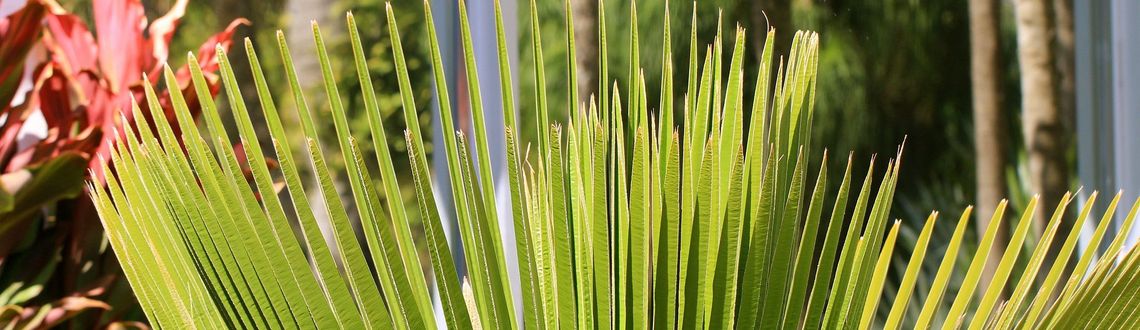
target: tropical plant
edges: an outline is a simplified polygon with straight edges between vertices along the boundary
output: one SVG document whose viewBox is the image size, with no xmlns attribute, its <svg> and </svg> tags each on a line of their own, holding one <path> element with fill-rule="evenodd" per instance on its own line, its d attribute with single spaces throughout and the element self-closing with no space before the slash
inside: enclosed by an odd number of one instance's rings
<svg viewBox="0 0 1140 330">
<path fill-rule="evenodd" d="M 48 328 L 79 315 L 85 327 L 98 327 L 114 321 L 141 317 L 128 286 L 124 282 L 113 254 L 108 250 L 90 198 L 82 197 L 85 178 L 102 184 L 102 177 L 86 178 L 87 169 L 101 166 L 98 155 L 108 155 L 116 135 L 137 119 L 121 111 L 143 95 L 143 73 L 155 74 L 167 60 L 169 43 L 183 15 L 188 0 L 177 1 L 167 14 L 149 24 L 139 0 L 98 0 L 90 2 L 94 29 L 89 29 L 87 23 L 52 0 L 28 0 L 21 9 L 0 20 L 0 122 L 0 315 L 0 326 L 24 328 Z M 216 61 L 212 55 L 217 46 L 228 48 L 233 31 L 241 19 L 203 43 L 202 62 L 196 63 L 207 69 L 212 90 L 217 92 Z M 168 81 L 168 89 L 189 88 L 189 68 L 182 68 L 177 80 Z M 151 120 L 173 118 L 172 110 L 151 114 Z M 165 90 L 156 101 L 163 108 L 171 108 Z M 190 108 L 197 112 L 196 100 L 191 100 Z M 81 315 L 86 310 L 106 311 Z"/>
<path fill-rule="evenodd" d="M 838 193 L 827 194 L 827 152 L 812 186 L 805 163 L 815 153 L 810 144 L 819 38 L 812 32 L 795 32 L 788 59 L 772 58 L 775 31 L 767 30 L 759 73 L 743 73 L 746 33 L 737 27 L 729 63 L 721 63 L 721 35 L 706 49 L 701 66 L 696 41 L 682 57 L 690 61 L 685 97 L 672 97 L 672 52 L 660 58 L 665 78 L 660 86 L 646 86 L 637 66 L 625 68 L 632 82 L 623 101 L 616 83 L 587 106 L 574 108 L 564 122 L 552 124 L 543 89 L 537 92 L 535 104 L 515 107 L 500 11 L 496 8 L 504 123 L 485 123 L 466 12 L 461 1 L 459 16 L 473 131 L 464 132 L 451 116 L 448 89 L 435 88 L 446 136 L 434 157 L 445 157 L 451 182 L 432 182 L 418 124 L 405 131 L 418 208 L 427 241 L 412 241 L 406 206 L 397 198 L 400 179 L 393 167 L 384 125 L 353 16 L 348 14 L 348 27 L 364 108 L 345 108 L 319 27 L 312 27 L 330 112 L 311 112 L 281 33 L 278 48 L 306 144 L 292 148 L 281 118 L 295 114 L 279 110 L 250 41 L 245 42 L 260 104 L 280 168 L 272 170 L 258 159 L 239 161 L 193 55 L 188 60 L 206 124 L 199 130 L 179 90 L 170 91 L 178 122 L 128 126 L 103 170 L 108 187 L 89 186 L 110 241 L 150 321 L 157 327 L 232 328 L 323 327 L 360 328 L 636 328 L 884 328 L 1025 327 L 1079 328 L 1135 325 L 1140 254 L 1124 247 L 1123 235 L 1115 237 L 1101 258 L 1090 252 L 1074 256 L 1078 231 L 1056 231 L 1070 199 L 1065 197 L 1029 258 L 1020 257 L 1038 203 L 1031 200 L 1005 247 L 993 246 L 993 234 L 1004 219 L 1005 203 L 1000 204 L 976 251 L 960 251 L 971 208 L 960 216 L 933 281 L 919 288 L 916 278 L 928 250 L 938 213 L 928 215 L 898 287 L 884 288 L 899 233 L 899 222 L 889 219 L 903 151 L 888 162 L 879 181 L 871 169 L 859 179 L 849 156 Z M 495 188 L 488 159 L 487 134 L 506 134 L 510 206 L 517 241 L 501 241 Z M 263 153 L 224 49 L 217 50 L 220 71 L 243 148 L 255 156 Z M 469 274 L 459 278 L 436 206 L 435 189 L 452 189 Z M 419 122 L 393 10 L 386 11 L 405 122 Z M 346 209 L 338 196 L 326 156 L 343 159 L 355 209 Z M 430 6 L 423 6 L 435 85 L 446 86 Z M 520 109 L 537 113 L 538 138 L 524 148 L 516 118 Z M 996 276 L 979 291 L 979 272 L 991 247 L 1004 250 Z M 957 292 L 945 291 L 960 254 L 974 254 Z M 368 137 L 376 151 L 380 186 L 362 154 L 357 136 Z M 332 118 L 336 132 L 335 151 L 321 143 L 317 118 Z M 1087 246 L 1101 246 L 1119 195 L 1102 219 Z M 369 118 L 369 134 L 351 132 L 347 119 L 351 109 Z M 1026 264 L 1007 301 L 999 301 L 1018 263 Z M 426 243 L 431 273 L 422 272 L 415 245 Z M 304 163 L 311 165 L 317 187 L 303 185 L 299 172 Z M 660 87 L 663 98 L 656 111 L 645 99 L 650 87 Z M 521 301 L 514 300 L 507 272 L 519 272 Z M 757 80 L 755 97 L 746 101 L 741 90 L 747 76 Z M 152 103 L 130 109 L 138 119 L 161 110 Z M 1045 255 L 1055 235 L 1066 237 L 1055 259 Z M 325 208 L 312 208 L 305 190 L 318 189 Z M 329 245 L 313 213 L 327 213 Z M 895 298 L 880 317 L 880 299 L 889 290 Z M 349 221 L 349 212 L 360 217 L 362 243 Z M 542 39 L 534 38 L 532 60 L 541 62 Z M 547 86 L 543 66 L 535 65 L 536 86 Z M 518 265 L 507 264 L 503 254 L 511 248 L 518 252 Z M 433 293 L 437 293 L 443 324 L 433 314 Z M 1071 277 L 1062 278 L 1064 267 L 1077 258 Z M 600 62 L 600 81 L 609 81 L 607 64 Z M 1078 222 L 1089 216 L 1091 200 L 1082 207 Z M 606 30 L 602 27 L 600 57 L 605 58 Z M 1130 227 L 1138 207 L 1134 205 L 1124 226 Z M 245 165 L 253 172 L 249 183 L 241 171 Z M 569 31 L 563 41 L 572 46 L 575 36 Z M 293 152 L 302 152 L 307 162 L 298 162 Z M 667 27 L 661 44 L 671 45 Z M 640 58 L 634 41 L 630 58 Z M 164 78 L 177 79 L 168 68 Z"/>
</svg>

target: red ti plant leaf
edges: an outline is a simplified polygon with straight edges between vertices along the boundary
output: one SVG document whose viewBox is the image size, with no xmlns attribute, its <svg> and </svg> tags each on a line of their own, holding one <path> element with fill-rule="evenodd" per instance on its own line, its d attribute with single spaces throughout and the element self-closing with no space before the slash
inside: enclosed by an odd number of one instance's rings
<svg viewBox="0 0 1140 330">
<path fill-rule="evenodd" d="M 88 199 L 80 198 L 85 178 L 98 184 L 104 181 L 100 177 L 84 178 L 91 173 L 103 173 L 98 167 L 99 154 L 108 159 L 113 134 L 125 132 L 123 126 L 137 124 L 128 108 L 135 99 L 147 108 L 143 75 L 158 79 L 169 56 L 169 43 L 185 12 L 188 0 L 177 0 L 166 14 L 148 24 L 141 0 L 92 0 L 93 26 L 64 10 L 53 0 L 28 0 L 25 8 L 0 19 L 0 277 L 11 279 L 13 271 L 28 265 L 23 258 L 47 260 L 51 256 L 59 257 L 57 269 L 45 270 L 45 281 L 52 283 L 51 291 L 38 292 L 32 307 L 0 306 L 0 326 L 49 327 L 68 320 L 83 327 L 146 328 L 144 324 L 116 322 L 132 314 L 133 298 L 125 281 L 100 281 L 120 275 L 101 238 L 101 229 Z M 197 55 L 212 96 L 218 93 L 220 85 L 215 47 L 230 49 L 236 27 L 249 23 L 240 18 L 201 45 Z M 166 89 L 182 90 L 193 114 L 200 113 L 198 96 L 192 90 L 188 65 L 177 68 L 175 81 L 165 81 Z M 152 115 L 171 122 L 174 117 L 168 91 L 157 91 L 160 110 Z M 53 214 L 53 227 L 41 226 L 45 214 Z M 22 97 L 13 104 L 18 88 Z M 94 281 L 101 290 L 89 290 Z M 58 252 L 45 255 L 44 248 Z"/>
<path fill-rule="evenodd" d="M 44 43 L 51 54 L 51 61 L 64 70 L 57 70 L 68 82 L 74 104 L 68 109 L 40 109 L 44 112 L 53 112 L 83 110 L 85 119 L 102 138 L 93 149 L 86 150 L 94 161 L 96 155 L 108 156 L 114 132 L 124 133 L 123 126 L 134 122 L 133 113 L 127 110 L 133 100 L 138 100 L 144 109 L 148 107 L 143 89 L 143 73 L 153 77 L 160 77 L 162 66 L 168 58 L 168 44 L 185 11 L 187 0 L 178 0 L 166 14 L 148 25 L 140 0 L 94 0 L 93 9 L 95 20 L 95 34 L 91 33 L 77 16 L 62 13 L 50 15 L 47 20 L 48 31 L 45 35 Z M 220 86 L 215 73 L 218 69 L 213 49 L 218 45 L 228 49 L 232 43 L 231 39 L 237 26 L 248 23 L 243 19 L 233 21 L 226 30 L 211 37 L 201 47 L 199 61 L 207 77 L 212 93 L 216 95 Z M 190 91 L 190 81 L 188 65 L 178 69 L 177 87 L 172 84 L 167 88 L 180 88 L 186 96 L 192 113 L 197 115 L 199 105 L 196 94 Z M 174 119 L 173 107 L 169 104 L 169 94 L 162 90 L 159 94 L 160 105 L 167 120 Z M 91 167 L 98 167 L 97 162 L 91 161 Z M 89 132 L 85 128 L 76 132 Z"/>
<path fill-rule="evenodd" d="M 11 172 L 52 159 L 65 152 L 77 152 L 86 158 L 97 145 L 100 136 L 98 131 L 86 118 L 81 111 L 73 110 L 75 102 L 76 86 L 69 81 L 66 74 L 58 73 L 64 70 L 58 63 L 51 62 L 43 65 L 36 70 L 34 87 L 24 109 L 40 109 L 39 114 L 43 121 L 44 137 L 37 143 L 17 151 L 6 159 L 0 158 L 0 164 L 4 164 L 3 172 Z M 9 151 L 12 145 L 4 145 L 0 150 Z"/>
<path fill-rule="evenodd" d="M 220 79 L 217 73 L 219 67 L 215 49 L 219 46 L 228 51 L 233 42 L 232 38 L 238 27 L 250 24 L 247 20 L 239 18 L 231 22 L 225 30 L 208 38 L 200 47 L 196 55 L 199 65 L 202 69 L 204 77 L 209 87 L 211 95 L 217 95 L 221 88 Z M 199 113 L 200 105 L 197 94 L 192 88 L 189 64 L 179 67 L 175 72 L 178 88 L 182 91 L 192 115 L 196 117 Z M 173 120 L 175 115 L 169 97 L 169 93 L 165 91 L 160 96 L 160 101 L 168 120 Z M 142 95 L 142 89 L 137 89 L 136 93 Z M 144 98 L 139 98 L 140 102 L 146 103 Z"/>
<path fill-rule="evenodd" d="M 36 165 L 49 163 L 66 153 L 85 160 L 94 173 L 103 173 L 98 168 L 98 156 L 108 157 L 114 133 L 122 134 L 124 125 L 132 125 L 135 121 L 129 109 L 133 100 L 139 100 L 145 109 L 144 74 L 158 78 L 169 56 L 169 43 L 185 11 L 188 0 L 177 0 L 169 11 L 149 25 L 140 0 L 93 0 L 94 32 L 77 16 L 68 13 L 52 0 L 29 0 L 25 8 L 0 21 L 0 78 L 32 85 L 31 90 L 21 104 L 9 105 L 10 96 L 0 102 L 0 175 L 19 172 Z M 199 64 L 203 67 L 212 94 L 216 95 L 220 86 L 216 73 L 218 66 L 214 53 L 215 47 L 230 48 L 235 29 L 247 21 L 240 19 L 230 24 L 228 28 L 208 39 L 199 49 Z M 198 113 L 199 103 L 191 88 L 188 66 L 179 67 L 176 81 L 167 82 L 167 88 L 179 88 L 187 96 L 192 114 Z M 160 91 L 158 97 L 164 120 L 171 121 L 174 117 L 168 91 Z M 22 70 L 25 54 L 38 43 L 46 55 L 25 60 L 34 70 Z M 29 201 L 34 204 L 14 205 L 22 210 L 41 203 Z M 0 248 L 0 261 L 7 254 Z M 26 134 L 35 127 L 35 135 Z M 13 94 L 5 89 L 0 94 Z M 34 118 L 37 125 L 29 126 Z M 76 190 L 81 183 L 74 182 Z M 102 182 L 97 176 L 93 181 Z"/>
<path fill-rule="evenodd" d="M 4 18 L 0 18 L 0 113 L 5 112 L 18 88 L 26 56 L 37 41 L 42 29 L 41 20 L 47 13 L 47 7 L 38 1 L 32 0 L 27 3 L 25 7 Z"/>
<path fill-rule="evenodd" d="M 99 61 L 102 72 L 112 92 L 116 94 L 126 88 L 128 83 L 135 81 L 144 73 L 144 68 L 149 68 L 154 61 L 153 55 L 146 49 L 147 44 L 142 33 L 147 25 L 147 21 L 144 10 L 140 0 L 93 0 L 93 14 L 95 22 L 95 32 L 99 46 Z"/>
<path fill-rule="evenodd" d="M 188 0 L 178 0 L 167 13 L 149 25 L 140 0 L 94 0 L 92 4 L 95 23 L 94 34 L 78 16 L 69 14 L 50 0 L 30 0 L 26 7 L 0 22 L 0 81 L 0 134 L 0 174 L 43 162 L 65 151 L 74 151 L 88 157 L 91 166 L 99 173 L 96 155 L 108 156 L 113 132 L 124 132 L 123 126 L 133 124 L 133 114 L 127 110 L 133 100 L 139 100 L 144 108 L 148 107 L 143 90 L 143 74 L 158 78 L 169 56 L 169 42 L 185 11 Z M 212 94 L 217 95 L 220 85 L 215 73 L 218 69 L 214 51 L 215 47 L 230 48 L 236 27 L 247 22 L 238 18 L 226 29 L 208 39 L 199 49 L 199 64 L 203 67 Z M 37 64 L 32 77 L 22 77 L 23 58 L 38 40 L 45 26 L 41 46 L 47 53 L 46 63 Z M 188 65 L 178 69 L 177 82 L 167 82 L 169 88 L 179 88 L 186 95 L 192 114 L 197 114 L 199 105 L 196 94 L 189 91 L 190 81 Z M 31 144 L 18 141 L 27 128 L 24 121 L 41 115 L 46 124 L 39 141 Z M 23 104 L 8 106 L 21 79 L 31 80 L 34 87 Z M 159 93 L 160 106 L 167 121 L 174 117 L 167 91 Z"/>
<path fill-rule="evenodd" d="M 50 329 L 75 316 L 84 311 L 96 309 L 103 310 L 110 310 L 111 306 L 101 301 L 83 297 L 76 297 L 65 297 L 57 301 L 40 306 L 29 307 L 7 306 L 0 310 L 0 324 L 8 328 L 33 329 Z"/>
<path fill-rule="evenodd" d="M 49 49 L 52 56 L 50 60 L 66 67 L 66 72 L 73 75 L 83 72 L 98 73 L 98 45 L 93 35 L 87 28 L 85 23 L 77 15 L 63 14 L 50 15 L 45 18 L 45 24 L 48 30 L 44 37 L 43 44 Z"/>
<path fill-rule="evenodd" d="M 169 43 L 184 13 L 189 0 L 178 0 L 165 15 L 154 21 L 148 28 L 150 47 L 152 54 L 156 60 L 156 64 L 166 62 L 169 55 Z M 155 70 L 151 73 L 157 73 Z"/>
<path fill-rule="evenodd" d="M 50 328 L 54 327 L 84 311 L 91 309 L 98 309 L 107 310 L 112 308 L 104 302 L 84 297 L 65 297 L 56 302 L 49 305 L 50 309 L 45 316 L 39 326 L 43 328 Z"/>
</svg>

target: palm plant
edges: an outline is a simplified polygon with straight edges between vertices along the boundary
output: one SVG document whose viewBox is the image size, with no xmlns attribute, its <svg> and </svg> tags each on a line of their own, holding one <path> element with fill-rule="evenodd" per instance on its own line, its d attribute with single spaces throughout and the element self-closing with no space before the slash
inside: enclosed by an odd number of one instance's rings
<svg viewBox="0 0 1140 330">
<path fill-rule="evenodd" d="M 306 145 L 293 148 L 281 118 L 294 113 L 278 110 L 252 44 L 245 44 L 279 169 L 270 170 L 262 160 L 238 160 L 192 53 L 189 62 L 205 122 L 199 130 L 179 90 L 170 90 L 178 122 L 128 126 L 104 168 L 108 187 L 90 186 L 108 236 L 149 320 L 158 327 L 243 328 L 588 328 L 901 328 L 1119 327 L 1137 322 L 1138 253 L 1123 247 L 1123 236 L 1116 236 L 1100 259 L 1092 252 L 1074 256 L 1078 231 L 1056 232 L 1070 199 L 1064 199 L 1029 258 L 1020 258 L 1037 202 L 1031 200 L 1006 247 L 994 246 L 994 234 L 1002 223 L 1005 203 L 1000 204 L 976 251 L 960 251 L 971 209 L 962 212 L 932 284 L 920 288 L 915 284 L 939 213 L 928 216 L 890 306 L 879 306 L 900 226 L 889 217 L 901 159 L 901 148 L 876 181 L 874 171 L 852 174 L 850 156 L 837 193 L 828 195 L 827 154 L 810 148 L 819 38 L 812 32 L 796 32 L 787 60 L 772 58 L 775 31 L 767 31 L 759 73 L 742 72 L 746 33 L 738 27 L 725 64 L 720 33 L 698 67 L 699 46 L 689 46 L 686 94 L 674 103 L 672 55 L 665 46 L 661 105 L 647 105 L 645 84 L 636 66 L 627 68 L 632 82 L 622 99 L 619 86 L 605 86 L 595 102 L 574 108 L 563 122 L 551 125 L 543 89 L 538 90 L 535 104 L 515 106 L 500 12 L 496 6 L 504 123 L 485 123 L 467 18 L 460 1 L 460 23 L 473 130 L 465 133 L 450 115 L 447 88 L 436 88 L 446 135 L 434 157 L 446 157 L 451 182 L 431 181 L 411 87 L 392 7 L 386 11 L 402 103 L 413 182 L 427 241 L 412 241 L 408 211 L 399 198 L 400 177 L 396 174 L 355 22 L 349 13 L 348 26 L 364 107 L 370 132 L 352 132 L 318 25 L 312 26 L 330 112 L 317 114 L 310 111 L 283 38 L 279 33 L 278 46 Z M 503 132 L 507 142 L 510 207 L 517 241 L 501 241 L 496 200 L 486 136 Z M 251 155 L 263 154 L 227 56 L 219 49 L 220 72 L 243 148 Z M 434 197 L 436 189 L 452 190 L 468 272 L 462 280 L 457 274 Z M 343 158 L 355 210 L 339 199 L 326 156 Z M 424 9 L 435 86 L 446 86 L 429 5 Z M 538 137 L 524 147 L 515 119 L 520 109 L 537 112 Z M 979 292 L 979 275 L 989 248 L 1004 250 L 996 277 Z M 333 119 L 339 153 L 319 143 L 318 115 Z M 365 167 L 358 136 L 371 137 L 379 169 Z M 1120 196 L 1116 196 L 1088 245 L 1100 246 Z M 294 151 L 302 153 L 315 176 L 315 187 L 303 184 Z M 1018 261 L 1026 265 L 1007 300 L 1000 300 Z M 958 292 L 945 292 L 952 273 L 961 267 L 967 270 Z M 818 153 L 824 164 L 810 185 L 807 160 Z M 508 270 L 520 273 L 521 302 L 512 297 Z M 427 245 L 431 273 L 422 272 L 416 246 Z M 331 240 L 327 245 L 314 213 L 328 215 Z M 325 208 L 314 208 L 306 198 L 306 189 L 319 189 Z M 1065 235 L 1058 256 L 1045 258 L 1056 235 Z M 744 79 L 757 79 L 755 97 L 745 101 Z M 542 38 L 531 38 L 535 62 L 542 61 Z M 568 61 L 575 61 L 573 29 L 567 29 Z M 358 240 L 348 214 L 359 216 L 363 240 Z M 536 86 L 547 86 L 542 65 L 535 65 Z M 152 107 L 132 107 L 137 119 L 161 109 Z M 505 262 L 507 249 L 518 251 L 518 265 Z M 599 34 L 601 59 L 606 57 L 606 30 Z M 957 263 L 960 252 L 974 255 L 968 266 Z M 1078 222 L 1090 216 L 1091 200 L 1082 207 Z M 609 81 L 607 65 L 602 60 L 599 81 Z M 1076 257 L 1073 274 L 1063 279 L 1065 266 Z M 437 293 L 442 322 L 432 312 Z M 1134 205 L 1124 227 L 1129 227 L 1137 209 Z M 285 189 L 291 206 L 277 197 Z M 244 166 L 252 172 L 252 183 L 242 173 Z M 639 59 L 636 41 L 629 56 Z M 667 27 L 661 42 L 671 44 Z"/>
</svg>

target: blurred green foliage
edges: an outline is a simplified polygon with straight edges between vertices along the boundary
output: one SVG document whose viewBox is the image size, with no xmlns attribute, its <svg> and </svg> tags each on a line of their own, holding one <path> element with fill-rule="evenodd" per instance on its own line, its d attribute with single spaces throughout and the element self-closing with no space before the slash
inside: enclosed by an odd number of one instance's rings
<svg viewBox="0 0 1140 330">
<path fill-rule="evenodd" d="M 396 69 L 393 63 L 393 53 L 385 13 L 385 0 L 338 0 L 332 10 L 337 13 L 352 12 L 361 29 L 360 35 L 380 110 L 385 120 L 385 130 L 397 173 L 411 173 L 406 142 L 403 133 L 406 128 L 401 114 L 402 110 Z M 417 1 L 398 1 L 390 3 L 394 10 L 408 67 L 408 72 L 416 100 L 429 100 L 433 97 L 432 83 L 425 24 L 423 18 L 422 2 Z M 350 129 L 357 134 L 356 138 L 364 140 L 369 130 L 367 117 L 364 112 L 363 93 L 352 61 L 334 61 L 334 72 L 338 73 L 337 83 L 349 116 Z M 352 51 L 347 34 L 330 39 L 332 56 L 347 59 L 353 58 Z M 431 132 L 431 102 L 422 101 L 416 103 L 421 131 Z M 360 146 L 370 168 L 377 168 L 375 152 L 371 143 L 362 143 Z M 335 132 L 332 121 L 323 121 L 322 133 L 327 141 L 335 141 Z M 414 187 L 410 183 L 403 186 L 404 201 L 414 201 Z M 425 141 L 425 148 L 430 155 L 432 146 L 430 139 Z M 328 111 L 327 102 L 319 105 L 322 111 Z M 341 20 L 334 20 L 326 25 L 343 24 Z M 343 31 L 343 26 L 335 26 L 336 30 Z M 411 206 L 416 203 L 404 203 Z"/>
<path fill-rule="evenodd" d="M 391 40 L 384 15 L 384 0 L 339 0 L 334 10 L 338 13 L 351 12 L 360 26 L 367 26 L 360 30 L 360 38 L 365 48 L 365 55 L 368 59 L 368 70 L 372 77 L 377 101 L 380 105 L 380 110 L 385 119 L 384 123 L 397 172 L 410 172 L 407 153 L 408 148 L 404 136 L 406 125 L 401 119 L 400 91 L 397 81 L 396 65 L 393 65 Z M 424 24 L 422 1 L 395 1 L 390 4 L 397 14 L 396 19 L 408 66 L 408 76 L 412 82 L 415 98 L 424 100 L 416 103 L 416 112 L 420 114 L 420 126 L 423 131 L 431 131 L 431 103 L 425 101 L 432 98 L 432 80 L 431 63 L 427 62 L 427 28 Z M 357 74 L 342 74 L 337 79 L 337 86 L 345 97 L 344 104 L 350 115 L 350 129 L 361 134 L 368 134 L 368 121 L 364 111 L 364 101 Z M 342 58 L 352 58 L 352 50 L 348 38 L 336 38 L 332 48 L 333 54 Z M 351 61 L 334 62 L 334 71 L 348 73 L 357 72 Z M 375 166 L 375 153 L 372 144 L 360 144 L 361 149 L 365 154 L 370 166 Z M 327 121 L 325 132 L 330 141 L 335 137 L 332 121 Z M 424 146 L 429 153 L 433 150 L 429 141 Z M 413 198 L 412 191 L 408 185 L 407 198 Z"/>
</svg>

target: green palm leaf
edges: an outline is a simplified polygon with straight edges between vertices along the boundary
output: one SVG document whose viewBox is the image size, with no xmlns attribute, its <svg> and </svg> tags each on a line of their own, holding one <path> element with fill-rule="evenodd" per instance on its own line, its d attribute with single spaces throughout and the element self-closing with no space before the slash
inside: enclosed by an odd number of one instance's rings
<svg viewBox="0 0 1140 330">
<path fill-rule="evenodd" d="M 433 81 L 411 81 L 392 7 L 386 7 L 393 58 L 368 59 L 353 16 L 347 15 L 353 67 L 365 98 L 360 109 L 345 108 L 335 78 L 334 63 L 345 59 L 328 57 L 320 31 L 312 26 L 322 77 L 299 77 L 282 34 L 277 39 L 284 69 L 263 67 L 251 42 L 245 44 L 268 141 L 262 141 L 226 53 L 218 51 L 221 78 L 235 126 L 226 126 L 196 59 L 190 56 L 192 84 L 203 107 L 204 126 L 194 122 L 180 90 L 172 90 L 175 126 L 159 119 L 159 101 L 150 83 L 143 87 L 150 107 L 130 109 L 139 125 L 127 128 L 104 167 L 107 184 L 88 187 L 115 253 L 152 326 L 172 328 L 569 328 L 625 329 L 760 328 L 928 328 L 938 322 L 942 328 L 1122 328 L 1140 323 L 1140 271 L 1140 253 L 1108 232 L 1120 194 L 1100 217 L 1092 217 L 1093 193 L 1075 219 L 1100 218 L 1088 246 L 1111 240 L 1103 254 L 1076 249 L 1081 226 L 1060 233 L 1069 196 L 1056 208 L 1042 238 L 1032 237 L 1029 224 L 1038 204 L 1031 200 L 1008 243 L 995 242 L 1007 208 L 1002 201 L 973 253 L 964 253 L 971 208 L 963 212 L 947 245 L 934 239 L 936 212 L 926 219 L 916 241 L 900 239 L 900 222 L 891 212 L 901 166 L 902 148 L 883 170 L 854 173 L 851 156 L 836 191 L 828 187 L 829 160 L 810 143 L 820 40 L 816 33 L 796 31 L 788 57 L 774 60 L 774 30 L 766 30 L 754 93 L 744 93 L 745 31 L 739 27 L 725 58 L 720 27 L 701 61 L 694 27 L 687 60 L 666 51 L 661 59 L 663 82 L 656 87 L 643 77 L 633 21 L 625 103 L 604 59 L 599 64 L 601 92 L 579 105 L 575 72 L 571 71 L 569 118 L 563 123 L 548 116 L 539 16 L 531 0 L 531 31 L 537 93 L 534 104 L 515 104 L 502 12 L 495 2 L 496 42 L 502 95 L 481 95 L 471 29 L 463 2 L 458 17 L 467 94 L 436 87 L 444 134 L 430 156 L 444 159 L 450 182 L 433 182 L 415 104 L 412 83 L 447 86 L 429 5 L 424 2 Z M 383 116 L 367 67 L 377 60 L 390 60 L 396 69 L 411 173 L 400 173 L 394 165 Z M 435 194 L 451 191 L 468 273 L 460 279 Z M 506 137 L 508 187 L 493 185 L 488 136 Z M 321 79 L 328 112 L 311 112 L 301 79 Z M 509 189 L 513 228 L 499 228 L 497 189 Z M 502 97 L 504 123 L 485 123 L 483 98 Z M 690 63 L 684 95 L 673 97 L 674 62 Z M 1003 252 L 992 282 L 979 283 L 990 248 Z M 897 283 L 888 276 L 897 250 L 912 248 Z M 336 145 L 322 146 L 316 120 L 332 120 Z M 469 117 L 452 118 L 450 95 L 461 95 L 471 111 Z M 287 80 L 291 100 L 278 99 L 266 84 L 271 79 Z M 607 57 L 605 15 L 599 8 L 600 57 Z M 403 205 L 401 184 L 416 192 L 415 205 Z M 544 132 L 532 140 L 521 134 L 523 125 L 534 125 Z M 349 117 L 367 117 L 367 130 L 354 132 Z M 1140 205 L 1136 202 L 1119 232 L 1128 232 Z M 536 112 L 536 122 L 515 123 L 521 112 Z M 364 157 L 362 142 L 376 150 L 375 164 Z M 648 105 L 648 91 L 660 91 L 660 106 Z M 515 230 L 516 242 L 501 241 L 501 230 Z M 936 270 L 923 269 L 925 259 L 942 258 Z M 514 248 L 519 264 L 509 265 L 503 256 Z M 813 181 L 808 171 L 818 157 L 822 166 Z M 672 44 L 667 16 L 661 43 Z M 413 229 L 423 225 L 424 241 L 413 241 Z M 167 86 L 178 81 L 168 68 L 163 75 Z M 563 41 L 572 49 L 576 41 L 570 28 Z M 345 164 L 343 173 L 326 164 L 330 159 Z M 272 155 L 280 166 L 270 167 L 260 155 Z M 304 146 L 290 145 L 292 135 L 303 137 Z M 348 196 L 343 201 L 337 187 L 346 183 Z M 515 284 L 521 289 L 521 301 L 510 295 Z M 285 123 L 296 114 L 300 129 Z M 293 103 L 295 114 L 276 105 Z M 630 5 L 630 19 L 637 21 L 636 6 Z M 249 157 L 240 160 L 236 142 Z M 233 142 L 226 127 L 237 127 Z M 577 63 L 573 51 L 563 60 Z M 519 284 L 508 278 L 518 270 Z M 933 280 L 919 278 L 933 270 Z"/>
</svg>

